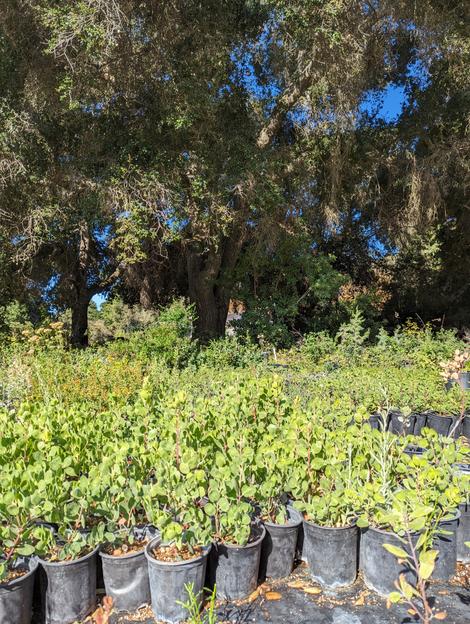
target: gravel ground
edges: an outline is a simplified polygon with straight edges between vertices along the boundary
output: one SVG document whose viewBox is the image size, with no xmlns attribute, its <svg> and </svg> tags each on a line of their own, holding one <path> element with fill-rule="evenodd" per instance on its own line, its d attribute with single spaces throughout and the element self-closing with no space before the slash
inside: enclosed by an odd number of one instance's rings
<svg viewBox="0 0 470 624">
<path fill-rule="evenodd" d="M 409 624 L 415 621 L 403 605 L 393 605 L 387 610 L 386 601 L 367 589 L 360 578 L 350 588 L 332 593 L 327 593 L 311 582 L 306 567 L 301 564 L 287 580 L 264 583 L 247 601 L 218 605 L 218 624 L 246 624 L 250 623 L 269 624 Z M 470 624 L 470 565 L 460 565 L 457 574 L 450 583 L 431 583 L 429 590 L 430 598 L 439 610 L 447 613 L 445 624 Z M 109 624 L 129 624 L 137 622 L 144 624 L 156 624 L 149 607 L 132 614 L 123 615 L 113 614 Z"/>
</svg>

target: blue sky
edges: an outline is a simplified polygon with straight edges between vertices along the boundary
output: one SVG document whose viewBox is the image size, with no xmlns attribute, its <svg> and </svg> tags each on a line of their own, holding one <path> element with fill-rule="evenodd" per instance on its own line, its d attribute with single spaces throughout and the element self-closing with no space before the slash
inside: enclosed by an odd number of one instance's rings
<svg viewBox="0 0 470 624">
<path fill-rule="evenodd" d="M 97 305 L 98 309 L 100 309 L 102 305 L 106 300 L 107 297 L 106 296 L 101 294 L 96 294 L 92 299 L 93 302 Z"/>
<path fill-rule="evenodd" d="M 387 122 L 392 122 L 396 121 L 402 111 L 403 107 L 406 102 L 406 95 L 404 87 L 393 84 L 389 84 L 385 89 L 368 91 L 359 107 L 362 112 L 366 112 L 370 114 L 376 114 L 377 118 L 381 119 Z"/>
</svg>

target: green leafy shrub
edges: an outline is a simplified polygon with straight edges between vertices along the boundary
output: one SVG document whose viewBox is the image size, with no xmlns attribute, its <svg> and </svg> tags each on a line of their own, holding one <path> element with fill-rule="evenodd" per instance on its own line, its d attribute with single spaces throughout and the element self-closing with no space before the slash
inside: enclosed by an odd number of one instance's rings
<svg viewBox="0 0 470 624">
<path fill-rule="evenodd" d="M 249 340 L 243 341 L 236 336 L 232 336 L 212 341 L 199 351 L 195 360 L 197 365 L 215 368 L 231 368 L 248 367 L 262 363 L 264 359 L 263 353 L 259 347 L 254 344 Z"/>
</svg>

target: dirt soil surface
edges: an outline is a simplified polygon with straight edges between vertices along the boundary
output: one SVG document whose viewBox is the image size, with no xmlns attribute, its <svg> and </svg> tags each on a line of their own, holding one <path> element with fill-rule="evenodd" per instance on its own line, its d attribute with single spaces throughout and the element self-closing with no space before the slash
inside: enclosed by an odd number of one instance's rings
<svg viewBox="0 0 470 624">
<path fill-rule="evenodd" d="M 234 603 L 218 603 L 218 624 L 247 624 L 252 623 L 269 624 L 411 624 L 416 621 L 404 605 L 393 605 L 387 610 L 386 600 L 366 588 L 360 576 L 352 587 L 334 592 L 327 592 L 311 581 L 306 566 L 302 563 L 288 579 L 264 582 L 247 600 Z M 433 603 L 439 611 L 446 611 L 445 624 L 470 624 L 470 566 L 459 565 L 458 573 L 450 583 L 431 583 L 428 594 Z M 137 622 L 144 624 L 156 624 L 149 606 L 133 614 L 112 614 L 108 624 L 131 624 Z"/>
</svg>

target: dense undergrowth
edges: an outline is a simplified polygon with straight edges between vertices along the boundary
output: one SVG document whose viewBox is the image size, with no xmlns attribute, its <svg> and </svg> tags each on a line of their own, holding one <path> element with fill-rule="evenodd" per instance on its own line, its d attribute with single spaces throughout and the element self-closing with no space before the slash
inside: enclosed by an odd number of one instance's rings
<svg viewBox="0 0 470 624">
<path fill-rule="evenodd" d="M 172 393 L 181 388 L 194 395 L 216 393 L 226 384 L 246 383 L 253 379 L 279 377 L 286 395 L 299 398 L 304 406 L 313 402 L 320 413 L 335 414 L 334 419 L 349 419 L 352 411 L 373 411 L 390 407 L 414 410 L 433 409 L 442 413 L 458 413 L 461 407 L 459 392 L 446 392 L 440 374 L 439 362 L 450 358 L 456 349 L 465 347 L 463 343 L 449 330 L 434 331 L 411 324 L 389 335 L 383 330 L 372 341 L 363 327 L 360 315 L 356 315 L 333 337 L 323 332 L 304 336 L 300 342 L 289 350 L 278 352 L 267 344 L 256 345 L 242 337 L 227 337 L 203 346 L 191 339 L 191 311 L 178 302 L 165 311 L 147 328 L 128 332 L 114 340 L 80 351 L 67 348 L 62 325 L 56 322 L 37 328 L 19 326 L 9 338 L 4 339 L 0 351 L 0 401 L 7 406 L 15 406 L 25 400 L 45 404 L 56 401 L 60 406 L 88 405 L 91 410 L 102 410 L 135 402 L 144 380 L 159 393 Z"/>
</svg>

